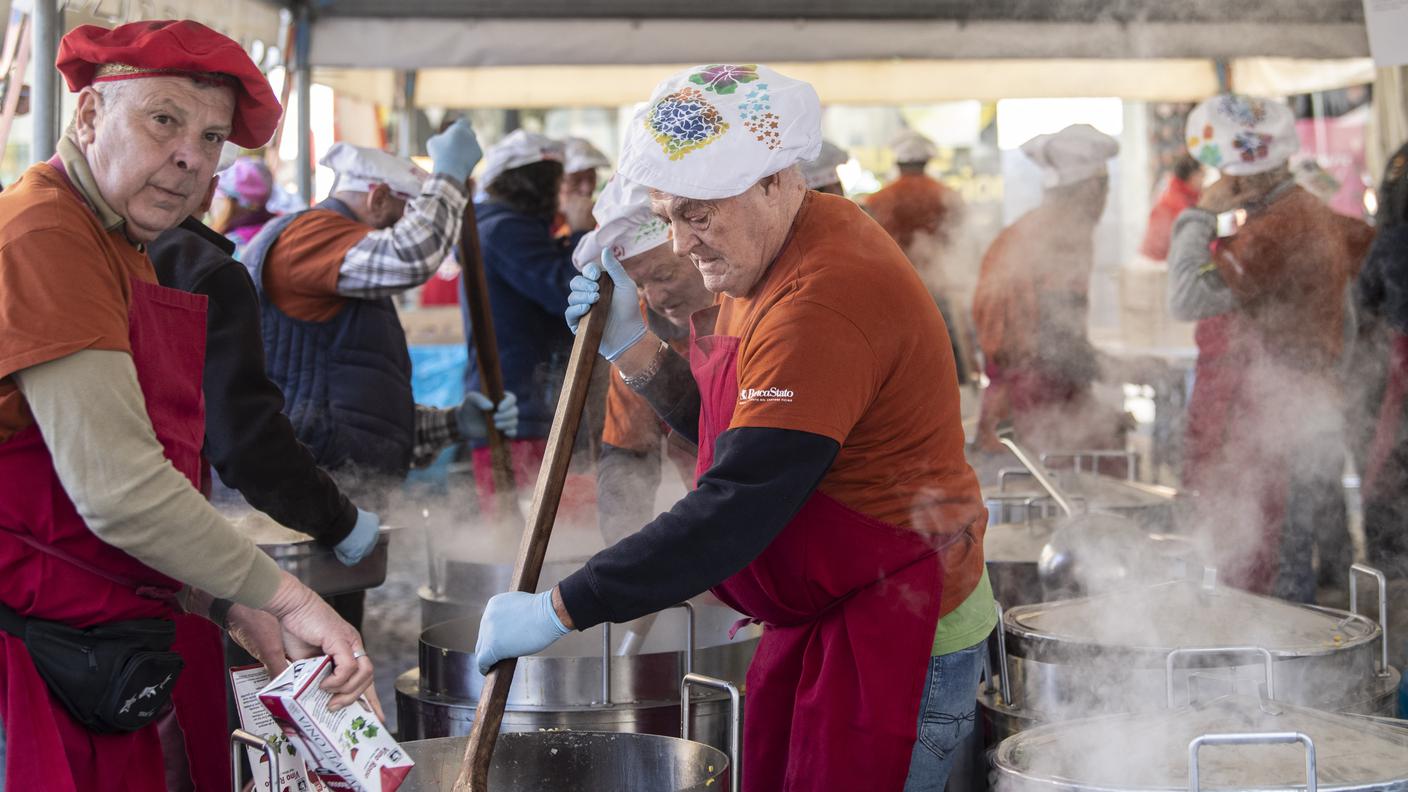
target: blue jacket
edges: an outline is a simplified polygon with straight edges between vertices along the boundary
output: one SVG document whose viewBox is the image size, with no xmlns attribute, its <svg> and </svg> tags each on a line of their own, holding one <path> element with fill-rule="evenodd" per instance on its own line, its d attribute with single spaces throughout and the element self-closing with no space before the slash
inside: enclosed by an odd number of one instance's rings
<svg viewBox="0 0 1408 792">
<path fill-rule="evenodd" d="M 576 274 L 570 255 L 583 234 L 574 233 L 566 240 L 551 238 L 551 217 L 522 214 L 492 200 L 476 204 L 476 214 L 493 321 L 506 390 L 516 394 L 520 408 L 518 439 L 545 438 L 548 433 L 572 338 L 564 317 L 571 280 Z M 465 388 L 482 391 L 467 309 L 468 301 L 462 293 L 460 303 L 470 349 Z"/>
<path fill-rule="evenodd" d="M 415 407 L 410 381 L 411 368 L 406 339 L 393 302 L 389 298 L 349 300 L 335 317 L 322 323 L 297 320 L 280 311 L 264 293 L 263 266 L 267 255 L 281 234 L 303 213 L 296 213 L 271 220 L 244 250 L 242 263 L 250 273 L 261 302 L 265 355 L 270 379 L 283 390 L 286 400 L 285 411 L 300 440 L 311 449 L 319 465 L 331 471 L 347 465 L 360 473 L 403 479 L 410 467 L 415 436 Z M 352 217 L 346 205 L 331 197 L 315 207 Z"/>
</svg>

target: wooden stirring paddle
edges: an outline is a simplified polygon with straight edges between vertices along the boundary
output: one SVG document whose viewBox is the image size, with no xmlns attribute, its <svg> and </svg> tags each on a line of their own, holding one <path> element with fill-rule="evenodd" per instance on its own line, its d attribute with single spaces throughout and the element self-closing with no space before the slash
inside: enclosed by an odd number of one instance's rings
<svg viewBox="0 0 1408 792">
<path fill-rule="evenodd" d="M 532 593 L 536 590 L 567 474 L 572 452 L 600 342 L 606 324 L 613 287 L 610 277 L 603 273 L 600 282 L 600 300 L 582 319 L 569 358 L 563 386 L 547 442 L 547 448 L 534 492 L 512 579 L 513 590 Z M 517 661 L 511 657 L 496 663 L 486 676 L 459 776 L 454 786 L 454 792 L 487 792 L 490 766 Z"/>
</svg>

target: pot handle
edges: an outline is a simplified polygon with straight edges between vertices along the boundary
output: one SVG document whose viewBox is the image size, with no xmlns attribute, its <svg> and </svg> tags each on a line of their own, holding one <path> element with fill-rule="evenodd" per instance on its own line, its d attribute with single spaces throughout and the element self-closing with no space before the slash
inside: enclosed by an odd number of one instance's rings
<svg viewBox="0 0 1408 792">
<path fill-rule="evenodd" d="M 1390 675 L 1389 657 L 1388 620 L 1387 612 L 1388 602 L 1388 594 L 1386 576 L 1382 571 L 1363 564 L 1355 564 L 1351 565 L 1349 582 L 1350 602 L 1350 612 L 1359 616 L 1358 601 L 1358 575 L 1367 575 L 1376 579 L 1378 587 L 1378 615 L 1381 632 L 1381 664 L 1378 672 L 1381 677 Z"/>
<path fill-rule="evenodd" d="M 1006 644 L 1005 631 L 1004 609 L 1000 603 L 994 600 L 997 617 L 997 625 L 996 629 L 997 637 L 998 661 L 996 674 L 1003 705 L 1014 710 L 1018 707 L 1012 700 L 1008 669 L 1008 657 Z M 990 675 L 989 686 L 992 681 Z"/>
<path fill-rule="evenodd" d="M 1317 792 L 1317 768 L 1316 749 L 1310 737 L 1304 733 L 1294 732 L 1271 732 L 1269 733 L 1236 733 L 1204 734 L 1192 740 L 1189 745 L 1189 757 L 1188 786 L 1189 792 L 1200 792 L 1199 749 L 1206 745 L 1266 745 L 1300 743 L 1304 746 L 1306 753 L 1306 779 L 1305 792 Z"/>
<path fill-rule="evenodd" d="M 1137 472 L 1138 454 L 1133 451 L 1107 449 L 1105 450 L 1081 450 L 1066 452 L 1054 452 L 1040 455 L 1040 460 L 1044 466 L 1051 460 L 1070 460 L 1076 473 L 1087 472 L 1084 467 L 1083 462 L 1087 460 L 1091 463 L 1089 472 L 1099 475 L 1099 462 L 1104 459 L 1123 459 L 1126 464 L 1126 472 L 1125 481 L 1137 481 Z"/>
<path fill-rule="evenodd" d="M 612 705 L 612 693 L 611 680 L 613 649 L 612 628 L 611 622 L 604 622 L 603 627 L 601 692 L 603 706 Z M 686 675 L 692 674 L 694 665 L 696 646 L 696 613 L 692 603 L 685 601 L 662 610 L 669 610 L 680 608 L 685 609 L 687 624 L 685 670 Z"/>
<path fill-rule="evenodd" d="M 1029 478 L 1033 478 L 1032 473 L 1025 468 L 1004 468 L 999 471 L 999 492 L 1007 492 L 1007 481 L 1009 477 L 1019 476 Z"/>
<path fill-rule="evenodd" d="M 232 792 L 242 792 L 243 784 L 241 769 L 243 748 L 248 747 L 261 749 L 268 760 L 268 775 L 269 789 L 273 792 L 278 792 L 279 756 L 274 746 L 264 739 L 242 729 L 235 729 L 230 736 L 230 748 Z"/>
<path fill-rule="evenodd" d="M 742 715 L 741 706 L 741 695 L 738 687 L 727 681 L 694 673 L 688 673 L 683 678 L 680 685 L 681 697 L 680 709 L 681 715 L 681 739 L 690 740 L 690 706 L 691 700 L 690 689 L 695 686 L 709 688 L 726 692 L 729 696 L 730 702 L 729 742 L 730 780 L 730 792 L 740 792 L 741 724 Z"/>
<path fill-rule="evenodd" d="M 1274 657 L 1267 648 L 1247 646 L 1245 647 L 1210 647 L 1204 648 L 1188 647 L 1178 648 L 1170 651 L 1166 658 L 1166 704 L 1169 709 L 1176 708 L 1174 683 L 1175 660 L 1181 656 L 1218 656 L 1248 654 L 1259 654 L 1263 657 L 1267 698 L 1275 700 L 1274 675 Z"/>
</svg>

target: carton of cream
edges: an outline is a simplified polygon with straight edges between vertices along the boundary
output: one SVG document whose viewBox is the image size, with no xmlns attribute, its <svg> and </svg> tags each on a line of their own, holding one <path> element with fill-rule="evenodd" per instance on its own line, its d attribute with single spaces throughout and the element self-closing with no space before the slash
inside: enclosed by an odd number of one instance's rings
<svg viewBox="0 0 1408 792">
<path fill-rule="evenodd" d="M 231 684 L 236 698 L 241 728 L 262 738 L 276 750 L 279 766 L 277 770 L 278 788 L 271 791 L 268 770 L 269 759 L 265 752 L 255 748 L 246 748 L 255 783 L 255 792 L 326 792 L 326 787 L 315 777 L 310 777 L 303 760 L 295 754 L 295 750 L 272 715 L 259 699 L 259 691 L 269 683 L 269 674 L 261 664 L 230 669 Z"/>
<path fill-rule="evenodd" d="M 356 792 L 395 792 L 415 764 L 362 700 L 335 712 L 327 710 L 332 694 L 321 689 L 321 684 L 333 670 L 332 660 L 328 655 L 295 662 L 259 692 L 258 697 L 279 724 L 311 771 L 330 790 L 352 790 Z"/>
</svg>

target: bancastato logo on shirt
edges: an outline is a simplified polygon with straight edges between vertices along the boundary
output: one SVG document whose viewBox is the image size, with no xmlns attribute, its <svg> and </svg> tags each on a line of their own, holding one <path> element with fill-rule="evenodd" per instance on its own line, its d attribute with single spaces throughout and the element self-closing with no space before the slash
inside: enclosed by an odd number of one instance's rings
<svg viewBox="0 0 1408 792">
<path fill-rule="evenodd" d="M 740 388 L 739 403 L 752 402 L 792 402 L 795 395 L 793 390 L 774 387 L 760 389 Z"/>
</svg>

